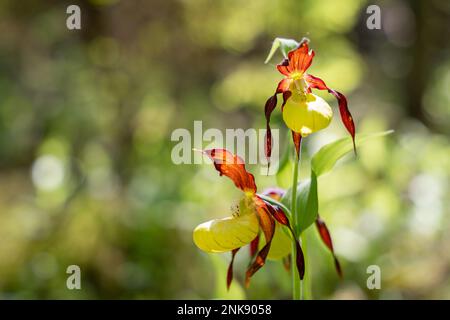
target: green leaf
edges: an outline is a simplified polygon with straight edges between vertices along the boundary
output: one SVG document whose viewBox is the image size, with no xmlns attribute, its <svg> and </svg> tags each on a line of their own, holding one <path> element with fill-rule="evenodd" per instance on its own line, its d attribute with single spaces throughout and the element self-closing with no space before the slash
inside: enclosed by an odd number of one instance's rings
<svg viewBox="0 0 450 320">
<path fill-rule="evenodd" d="M 311 225 L 315 221 L 318 214 L 318 200 L 317 183 L 317 179 L 316 175 L 312 171 L 311 178 L 302 182 L 298 184 L 297 189 L 297 202 L 296 206 L 297 224 L 295 227 L 295 232 L 299 235 Z M 290 208 L 291 190 L 290 188 L 284 196 L 281 201 L 284 204 Z"/>
<path fill-rule="evenodd" d="M 312 159 L 312 165 L 311 178 L 303 181 L 297 185 L 296 213 L 294 213 L 297 217 L 297 226 L 295 226 L 296 233 L 300 234 L 308 228 L 316 219 L 319 211 L 318 196 L 318 183 L 317 178 L 321 175 L 331 170 L 337 161 L 347 153 L 353 151 L 353 144 L 351 138 L 347 137 L 336 141 L 326 145 L 317 152 Z M 394 131 L 388 131 L 370 134 L 356 135 L 357 144 L 359 147 L 363 143 L 379 137 L 386 136 Z M 290 188 L 280 202 L 290 208 L 291 193 Z"/>
<path fill-rule="evenodd" d="M 349 152 L 353 150 L 352 138 L 348 137 L 346 138 L 340 139 L 324 146 L 313 156 L 311 163 L 311 167 L 317 177 L 318 177 L 330 171 L 334 166 L 337 161 Z M 372 140 L 372 139 L 382 137 L 387 135 L 393 133 L 393 129 L 388 131 L 380 132 L 376 133 L 356 135 L 356 144 L 358 148 L 365 142 Z"/>
<path fill-rule="evenodd" d="M 292 50 L 296 48 L 299 44 L 298 42 L 292 39 L 279 38 L 275 38 L 272 45 L 271 49 L 264 63 L 267 64 L 271 59 L 275 53 L 277 49 L 280 49 L 284 57 L 287 57 L 287 53 Z"/>
<path fill-rule="evenodd" d="M 305 230 L 316 220 L 319 211 L 318 204 L 317 177 L 312 171 L 311 173 L 311 179 L 302 184 L 303 183 L 299 184 L 297 191 L 297 219 L 298 223 L 297 228 L 297 234 L 301 234 Z"/>
</svg>

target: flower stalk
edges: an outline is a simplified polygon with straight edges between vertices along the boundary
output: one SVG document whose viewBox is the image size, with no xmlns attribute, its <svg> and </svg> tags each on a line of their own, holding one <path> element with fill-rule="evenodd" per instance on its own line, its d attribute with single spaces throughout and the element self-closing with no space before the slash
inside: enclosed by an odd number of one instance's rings
<svg viewBox="0 0 450 320">
<path fill-rule="evenodd" d="M 300 153 L 301 155 L 301 141 L 300 139 L 299 152 L 295 152 L 294 158 L 295 157 L 293 173 L 291 197 L 291 203 L 292 223 L 294 227 L 294 230 L 297 230 L 298 220 L 298 216 L 296 212 L 297 196 L 298 174 L 299 168 L 299 164 L 301 160 Z M 302 284 L 294 264 L 292 262 L 291 266 L 292 282 L 292 296 L 293 300 L 299 300 L 303 298 L 302 291 Z M 291 253 L 293 261 L 295 261 L 297 252 L 296 253 L 296 248 L 294 241 L 292 244 L 292 249 Z M 298 238 L 298 235 L 295 234 L 295 237 Z"/>
<path fill-rule="evenodd" d="M 303 251 L 305 262 L 305 273 L 304 278 L 302 282 L 302 291 L 303 299 L 306 300 L 311 300 L 312 298 L 311 277 L 311 270 L 309 262 L 308 251 L 307 235 L 306 232 L 302 232 L 301 237 L 301 243 Z"/>
</svg>

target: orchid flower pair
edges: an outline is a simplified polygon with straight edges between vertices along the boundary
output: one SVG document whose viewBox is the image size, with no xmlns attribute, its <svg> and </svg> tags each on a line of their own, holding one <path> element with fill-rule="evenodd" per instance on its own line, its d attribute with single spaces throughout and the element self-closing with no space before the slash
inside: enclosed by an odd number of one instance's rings
<svg viewBox="0 0 450 320">
<path fill-rule="evenodd" d="M 270 189 L 258 195 L 254 176 L 246 170 L 243 160 L 225 149 L 211 149 L 201 151 L 212 160 L 216 169 L 220 174 L 229 177 L 243 193 L 237 210 L 229 217 L 211 220 L 196 227 L 193 234 L 193 240 L 201 250 L 211 253 L 232 252 L 227 274 L 227 287 L 229 287 L 233 278 L 233 264 L 236 253 L 244 246 L 249 245 L 251 262 L 246 272 L 245 283 L 247 287 L 250 279 L 265 263 L 267 259 L 282 259 L 289 262 L 291 256 L 295 256 L 296 269 L 301 280 L 305 273 L 305 261 L 299 237 L 299 230 L 292 216 L 298 212 L 290 212 L 280 201 L 286 191 L 279 189 Z M 346 97 L 341 93 L 328 87 L 323 80 L 306 73 L 312 62 L 315 52 L 309 49 L 308 40 L 303 40 L 299 43 L 289 39 L 296 46 L 288 52 L 286 57 L 277 67 L 278 71 L 285 76 L 278 84 L 274 94 L 268 99 L 265 105 L 266 128 L 265 153 L 270 163 L 272 144 L 272 136 L 270 126 L 271 115 L 277 105 L 277 95 L 282 94 L 283 101 L 281 107 L 284 122 L 291 131 L 295 147 L 298 162 L 302 138 L 327 127 L 332 119 L 333 111 L 326 101 L 312 93 L 312 89 L 326 90 L 337 98 L 342 121 L 352 138 L 353 148 L 356 154 L 355 135 L 355 127 L 352 116 L 348 108 Z M 337 272 L 342 277 L 342 270 L 334 252 L 332 240 L 326 224 L 315 211 L 315 224 L 321 239 L 333 255 Z M 297 174 L 293 178 L 294 187 L 297 187 Z"/>
</svg>

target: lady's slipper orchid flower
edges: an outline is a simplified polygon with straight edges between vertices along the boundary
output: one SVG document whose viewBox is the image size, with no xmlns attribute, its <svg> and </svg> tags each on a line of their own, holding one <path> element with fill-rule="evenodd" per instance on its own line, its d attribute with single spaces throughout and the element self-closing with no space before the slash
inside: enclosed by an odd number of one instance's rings
<svg viewBox="0 0 450 320">
<path fill-rule="evenodd" d="M 267 159 L 271 157 L 272 139 L 270 127 L 270 117 L 277 104 L 277 95 L 282 93 L 283 101 L 282 106 L 283 120 L 292 132 L 295 146 L 298 154 L 299 152 L 301 138 L 327 127 L 331 121 L 332 115 L 332 110 L 326 101 L 312 93 L 312 89 L 326 90 L 337 98 L 338 101 L 341 118 L 346 128 L 352 137 L 355 152 L 356 154 L 355 137 L 355 127 L 352 116 L 348 108 L 346 98 L 343 94 L 328 87 L 323 80 L 306 73 L 312 62 L 314 55 L 314 51 L 309 49 L 308 44 L 308 40 L 303 40 L 296 49 L 290 51 L 287 58 L 277 65 L 278 71 L 286 77 L 279 82 L 273 97 L 272 95 L 265 104 L 265 112 L 267 129 L 265 150 Z"/>
<path fill-rule="evenodd" d="M 238 210 L 232 216 L 220 219 L 216 219 L 203 223 L 196 227 L 193 233 L 193 241 L 202 251 L 214 253 L 231 251 L 232 256 L 227 275 L 227 287 L 230 286 L 233 276 L 233 263 L 235 255 L 240 248 L 248 244 L 255 250 L 253 261 L 247 270 L 245 282 L 248 287 L 250 277 L 262 267 L 270 253 L 272 243 L 277 232 L 284 232 L 281 228 L 278 230 L 277 224 L 287 227 L 292 236 L 294 232 L 284 211 L 280 208 L 267 202 L 257 195 L 257 189 L 253 175 L 246 171 L 244 162 L 241 158 L 224 149 L 212 149 L 201 151 L 212 160 L 216 169 L 220 174 L 229 177 L 234 183 L 236 187 L 243 191 L 244 195 L 240 201 Z M 296 240 L 297 258 L 297 267 L 300 277 L 303 278 L 304 272 L 304 259 L 300 244 Z M 264 233 L 265 243 L 260 250 L 256 253 L 260 232 Z M 297 237 L 293 236 L 291 241 Z"/>
</svg>

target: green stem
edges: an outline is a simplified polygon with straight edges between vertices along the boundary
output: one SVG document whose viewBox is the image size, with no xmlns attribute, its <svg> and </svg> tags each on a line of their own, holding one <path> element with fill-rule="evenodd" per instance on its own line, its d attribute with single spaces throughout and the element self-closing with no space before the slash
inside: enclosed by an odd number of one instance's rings
<svg viewBox="0 0 450 320">
<path fill-rule="evenodd" d="M 313 299 L 312 298 L 311 277 L 311 269 L 309 264 L 308 249 L 307 237 L 306 230 L 301 234 L 301 244 L 304 256 L 305 264 L 305 272 L 303 282 L 303 288 L 302 286 L 303 291 L 304 299 L 309 300 Z"/>
<path fill-rule="evenodd" d="M 303 298 L 302 295 L 301 280 L 300 280 L 296 266 L 296 246 L 294 242 L 292 242 L 291 256 L 292 258 L 291 266 L 292 280 L 292 292 L 293 300 L 299 300 Z M 298 170 L 299 166 L 300 158 L 299 156 L 297 160 L 297 156 L 295 153 L 295 161 L 293 173 L 293 179 L 291 191 L 291 206 L 292 222 L 294 233 L 297 228 L 298 222 L 296 211 L 297 198 L 296 200 L 297 192 Z"/>
</svg>

